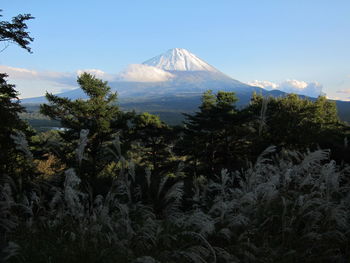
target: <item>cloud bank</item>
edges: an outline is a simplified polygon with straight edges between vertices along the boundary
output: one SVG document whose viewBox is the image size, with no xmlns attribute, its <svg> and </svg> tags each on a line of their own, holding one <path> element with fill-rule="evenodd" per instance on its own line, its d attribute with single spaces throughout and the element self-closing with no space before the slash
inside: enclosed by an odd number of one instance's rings
<svg viewBox="0 0 350 263">
<path fill-rule="evenodd" d="M 251 82 L 247 84 L 254 86 L 260 87 L 269 90 L 280 90 L 287 93 L 294 93 L 302 95 L 304 95 L 312 97 L 317 97 L 320 95 L 325 95 L 322 91 L 323 87 L 320 83 L 316 82 L 308 82 L 296 80 L 287 80 L 282 82 L 278 84 L 273 82 L 267 81 L 260 81 L 256 80 Z"/>
<path fill-rule="evenodd" d="M 20 93 L 19 98 L 24 98 L 38 96 L 44 96 L 46 91 L 53 93 L 58 93 L 64 90 L 70 90 L 76 88 L 76 74 L 74 73 L 59 72 L 49 71 L 39 71 L 22 68 L 13 67 L 2 65 L 0 65 L 0 72 L 5 72 L 9 76 L 7 82 L 16 85 L 16 90 Z"/>
<path fill-rule="evenodd" d="M 31 70 L 23 68 L 12 67 L 3 65 L 0 65 L 0 72 L 6 72 L 6 74 L 8 74 L 10 78 L 16 79 L 31 80 L 43 80 L 47 81 L 60 82 L 67 83 L 66 79 L 70 79 L 74 77 L 74 74 L 70 73 L 59 72 L 49 71 L 41 71 Z"/>
<path fill-rule="evenodd" d="M 94 75 L 98 78 L 111 82 L 116 81 L 147 82 L 160 82 L 167 81 L 173 78 L 175 76 L 167 71 L 151 66 L 140 64 L 132 64 L 121 72 L 116 74 L 110 74 L 98 69 L 80 69 L 75 72 L 69 72 L 39 71 L 22 68 L 10 67 L 11 66 L 0 65 L 0 72 L 6 72 L 9 76 L 8 82 L 11 83 L 16 84 L 16 88 L 20 93 L 20 98 L 39 96 L 43 96 L 46 91 L 57 93 L 73 89 L 78 88 L 76 81 L 78 76 L 84 72 L 87 72 Z M 325 94 L 322 92 L 323 86 L 316 82 L 308 82 L 291 79 L 293 80 L 287 80 L 280 83 L 276 83 L 268 81 L 260 81 L 256 80 L 248 83 L 249 85 L 256 86 L 269 90 L 280 90 L 289 93 L 294 93 L 314 97 Z M 350 89 L 338 90 L 337 93 L 350 94 Z"/>
<path fill-rule="evenodd" d="M 131 64 L 123 71 L 119 74 L 119 79 L 123 81 L 144 82 L 160 82 L 167 81 L 174 77 L 171 73 L 155 67 L 141 64 Z"/>
<path fill-rule="evenodd" d="M 96 76 L 96 77 L 110 82 L 115 81 L 149 82 L 160 82 L 169 80 L 174 77 L 174 75 L 161 69 L 151 66 L 140 64 L 134 64 L 130 65 L 120 73 L 112 74 L 107 73 L 99 69 L 80 69 L 75 72 L 73 72 L 38 71 L 24 68 L 20 68 L 3 65 L 0 65 L 0 72 L 6 72 L 9 76 L 8 82 L 16 85 L 16 89 L 20 92 L 20 98 L 25 98 L 39 96 L 43 96 L 46 91 L 53 93 L 57 93 L 78 88 L 77 82 L 77 76 L 81 75 L 84 72 L 86 72 Z"/>
</svg>

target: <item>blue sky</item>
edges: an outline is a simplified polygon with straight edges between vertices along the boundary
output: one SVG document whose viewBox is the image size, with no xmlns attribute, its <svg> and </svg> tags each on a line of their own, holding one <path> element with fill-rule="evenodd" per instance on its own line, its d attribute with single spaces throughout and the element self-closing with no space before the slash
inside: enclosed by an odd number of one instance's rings
<svg viewBox="0 0 350 263">
<path fill-rule="evenodd" d="M 273 1 L 263 0 L 229 1 L 199 1 L 193 0 L 181 1 L 140 1 L 133 0 L 125 1 L 34 1 L 2 0 L 1 10 L 5 20 L 20 13 L 30 13 L 36 18 L 28 23 L 30 33 L 35 39 L 31 46 L 34 54 L 30 54 L 14 45 L 10 45 L 6 50 L 0 53 L 0 64 L 3 70 L 9 68 L 10 76 L 9 82 L 16 83 L 23 97 L 38 96 L 46 90 L 56 92 L 73 87 L 68 85 L 54 83 L 52 76 L 64 77 L 83 69 L 96 69 L 112 74 L 119 72 L 130 64 L 140 63 L 173 47 L 185 48 L 228 75 L 243 82 L 268 81 L 279 85 L 287 80 L 296 80 L 302 83 L 316 82 L 323 86 L 323 90 L 329 97 L 349 99 L 350 93 L 350 0 L 336 0 L 330 1 L 316 0 Z M 33 79 L 24 74 L 26 70 L 33 73 Z"/>
</svg>

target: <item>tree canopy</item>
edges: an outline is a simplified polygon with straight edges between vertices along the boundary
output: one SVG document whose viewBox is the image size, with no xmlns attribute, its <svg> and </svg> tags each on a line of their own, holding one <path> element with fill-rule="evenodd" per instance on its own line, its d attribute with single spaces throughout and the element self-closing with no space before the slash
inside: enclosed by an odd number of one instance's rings
<svg viewBox="0 0 350 263">
<path fill-rule="evenodd" d="M 65 130 L 61 134 L 62 138 L 66 143 L 66 155 L 68 164 L 74 162 L 75 154 L 74 150 L 83 130 L 87 131 L 86 135 L 87 139 L 86 151 L 90 159 L 84 166 L 84 173 L 95 176 L 98 170 L 106 164 L 102 161 L 104 157 L 103 153 L 107 142 L 113 138 L 122 124 L 122 114 L 117 104 L 117 94 L 112 92 L 106 81 L 103 81 L 88 73 L 83 73 L 78 77 L 77 81 L 80 87 L 88 96 L 87 100 L 82 99 L 72 100 L 47 93 L 46 97 L 49 103 L 41 105 L 41 113 L 53 119 L 60 121 Z"/>
<path fill-rule="evenodd" d="M 257 129 L 263 127 L 259 135 L 256 140 L 257 150 L 260 151 L 270 145 L 274 145 L 289 149 L 296 149 L 301 150 L 321 148 L 333 148 L 334 157 L 342 158 L 339 152 L 343 146 L 343 142 L 349 133 L 349 127 L 339 119 L 335 102 L 332 102 L 321 96 L 313 101 L 308 99 L 301 98 L 293 93 L 285 97 L 275 98 L 272 97 L 266 98 L 257 95 L 253 96 L 251 103 L 244 111 L 247 111 L 253 120 L 252 125 Z M 263 115 L 261 109 L 265 107 Z"/>
<path fill-rule="evenodd" d="M 188 157 L 194 170 L 200 173 L 204 171 L 207 173 L 218 173 L 224 166 L 231 167 L 232 155 L 235 151 L 238 122 L 238 112 L 235 105 L 237 98 L 233 92 L 226 92 L 220 91 L 215 95 L 210 91 L 206 91 L 202 97 L 202 103 L 199 108 L 199 111 L 193 115 L 185 114 L 186 118 L 184 125 L 184 134 L 183 139 L 180 143 L 179 149 L 182 154 Z"/>
</svg>

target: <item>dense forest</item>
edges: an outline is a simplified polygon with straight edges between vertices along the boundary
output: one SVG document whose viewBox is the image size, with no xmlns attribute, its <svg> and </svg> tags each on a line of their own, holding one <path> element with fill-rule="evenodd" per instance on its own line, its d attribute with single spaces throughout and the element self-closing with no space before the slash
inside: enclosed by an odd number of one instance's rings
<svg viewBox="0 0 350 263">
<path fill-rule="evenodd" d="M 282 98 L 265 97 L 254 94 L 249 105 L 238 109 L 235 94 L 231 92 L 204 92 L 199 110 L 192 114 L 185 114 L 183 126 L 169 126 L 156 115 L 122 111 L 118 106 L 117 94 L 111 92 L 108 83 L 84 72 L 76 80 L 89 99 L 72 100 L 46 93 L 48 103 L 40 106 L 40 113 L 47 118 L 57 121 L 65 129 L 42 132 L 35 130 L 19 116 L 25 111 L 17 97 L 16 87 L 10 83 L 6 74 L 0 74 L 0 259 L 5 262 L 318 262 L 350 262 L 350 170 L 349 125 L 339 119 L 335 103 L 321 97 L 311 101 L 292 94 Z M 29 51 L 28 45 L 32 40 L 26 31 L 26 20 L 31 19 L 31 15 L 20 15 L 11 22 L 0 22 L 0 40 L 10 40 Z"/>
</svg>

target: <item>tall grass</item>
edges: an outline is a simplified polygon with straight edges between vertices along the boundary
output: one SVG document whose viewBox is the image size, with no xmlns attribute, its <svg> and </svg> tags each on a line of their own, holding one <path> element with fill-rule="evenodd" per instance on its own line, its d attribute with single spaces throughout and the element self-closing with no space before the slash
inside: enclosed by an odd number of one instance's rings
<svg viewBox="0 0 350 263">
<path fill-rule="evenodd" d="M 165 177 L 160 180 L 153 199 L 145 198 L 149 193 L 153 177 L 149 170 L 141 174 L 136 174 L 133 162 L 123 159 L 119 150 L 114 155 L 120 167 L 109 192 L 104 196 L 95 196 L 80 186 L 81 181 L 73 168 L 66 169 L 63 187 L 51 186 L 50 191 L 42 192 L 34 189 L 20 202 L 14 200 L 10 182 L 5 180 L 0 184 L 0 225 L 2 248 L 2 260 L 10 262 L 347 262 L 350 258 L 350 196 L 349 167 L 338 167 L 335 162 L 329 159 L 329 152 L 321 150 L 302 154 L 298 152 L 284 151 L 278 155 L 274 153 L 274 147 L 270 147 L 263 152 L 255 164 L 245 171 L 230 173 L 224 170 L 213 180 L 208 181 L 201 177 L 194 178 L 191 206 L 185 209 L 182 205 L 183 197 L 183 180 Z M 84 155 L 86 131 L 81 136 L 81 143 L 77 150 L 77 161 L 80 165 Z M 142 176 L 147 186 L 137 183 Z"/>
</svg>

